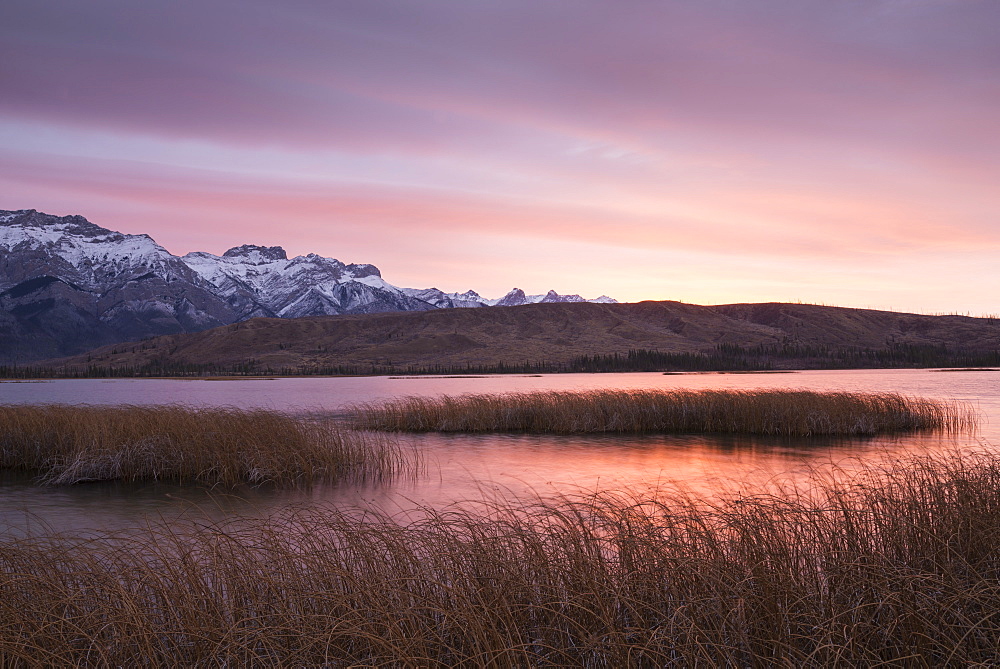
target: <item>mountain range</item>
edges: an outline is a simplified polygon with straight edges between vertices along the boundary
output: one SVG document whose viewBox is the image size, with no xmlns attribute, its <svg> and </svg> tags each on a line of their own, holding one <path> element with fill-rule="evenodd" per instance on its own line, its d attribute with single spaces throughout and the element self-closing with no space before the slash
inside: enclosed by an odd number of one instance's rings
<svg viewBox="0 0 1000 669">
<path fill-rule="evenodd" d="M 379 269 L 371 264 L 350 264 L 315 254 L 289 258 L 281 246 L 240 245 L 218 256 L 204 251 L 174 256 L 147 235 L 122 234 L 96 225 L 81 216 L 55 216 L 30 210 L 0 210 L 0 364 L 15 364 L 78 353 L 103 345 L 167 334 L 193 333 L 254 318 L 294 318 L 337 315 L 576 302 L 616 303 L 605 295 L 593 300 L 549 291 L 546 295 L 527 295 L 517 287 L 499 299 L 487 299 L 472 291 L 449 294 L 436 288 L 416 289 L 395 287 L 384 280 Z"/>
</svg>

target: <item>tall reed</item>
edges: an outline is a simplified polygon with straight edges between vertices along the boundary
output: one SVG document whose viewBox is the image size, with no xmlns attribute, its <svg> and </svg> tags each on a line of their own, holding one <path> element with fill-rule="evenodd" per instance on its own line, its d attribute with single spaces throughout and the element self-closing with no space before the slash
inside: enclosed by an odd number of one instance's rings
<svg viewBox="0 0 1000 669">
<path fill-rule="evenodd" d="M 577 433 L 679 432 L 712 432 L 799 436 L 820 435 L 861 435 L 935 428 L 959 430 L 974 427 L 977 418 L 971 410 L 955 403 L 939 402 L 892 393 L 820 392 L 803 390 L 596 390 L 579 392 L 564 391 L 401 398 L 353 407 L 353 424 L 366 429 L 394 431 Z"/>
<path fill-rule="evenodd" d="M 845 480 L 816 478 L 812 487 L 709 504 L 685 497 L 621 493 L 424 512 L 423 518 L 403 525 L 384 515 L 360 517 L 332 509 L 291 512 L 267 519 L 184 525 L 154 524 L 129 534 L 0 539 L 0 662 L 6 665 L 127 666 L 137 665 L 478 667 L 483 666 L 679 667 L 696 666 L 995 666 L 1000 660 L 1000 455 L 992 454 L 929 457 L 883 468 L 869 467 Z"/>
<path fill-rule="evenodd" d="M 383 436 L 360 433 L 328 421 L 308 420 L 271 410 L 174 406 L 128 406 L 0 405 L 0 468 L 38 472 L 41 483 L 59 484 L 116 479 L 130 481 L 146 479 L 201 482 L 226 485 L 271 483 L 290 484 L 334 480 L 347 476 L 389 476 L 400 468 L 406 459 L 393 440 Z"/>
</svg>

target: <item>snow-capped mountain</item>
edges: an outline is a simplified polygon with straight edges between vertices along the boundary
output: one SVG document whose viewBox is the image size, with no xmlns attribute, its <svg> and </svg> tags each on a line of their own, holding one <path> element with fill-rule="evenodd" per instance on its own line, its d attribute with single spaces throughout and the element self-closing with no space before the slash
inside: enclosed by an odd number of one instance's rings
<svg viewBox="0 0 1000 669">
<path fill-rule="evenodd" d="M 422 289 L 414 289 L 402 288 L 403 293 L 409 296 L 426 302 L 437 308 L 476 308 L 490 305 L 491 300 L 483 299 L 475 290 L 470 290 L 463 293 L 446 293 L 436 288 Z"/>
<path fill-rule="evenodd" d="M 436 306 L 408 295 L 402 290 L 384 281 L 378 269 L 371 264 L 345 264 L 335 259 L 310 254 L 289 259 L 283 248 L 245 245 L 228 250 L 221 256 L 203 252 L 190 253 L 180 258 L 200 277 L 215 287 L 217 293 L 240 313 L 239 320 L 257 316 L 294 317 L 392 311 L 415 311 L 432 309 Z"/>
<path fill-rule="evenodd" d="M 378 268 L 370 264 L 345 264 L 338 260 L 310 254 L 289 259 L 283 248 L 245 245 L 228 250 L 221 256 L 203 252 L 190 253 L 180 258 L 192 269 L 215 287 L 220 295 L 241 312 L 241 319 L 259 316 L 293 317 L 395 311 L 417 311 L 438 308 L 473 308 L 491 306 L 510 306 L 546 302 L 586 302 L 613 303 L 617 301 L 604 296 L 589 301 L 575 294 L 563 296 L 551 291 L 544 295 L 527 296 L 517 287 L 501 299 L 486 299 L 473 290 L 462 293 L 446 293 L 436 288 L 418 289 L 396 287 L 383 279 Z"/>
<path fill-rule="evenodd" d="M 527 295 L 520 288 L 514 288 L 506 295 L 500 299 L 486 301 L 487 306 L 518 306 L 526 304 L 587 302 L 600 303 L 618 303 L 614 299 L 604 295 L 593 299 L 585 299 L 578 295 L 560 295 L 551 289 L 546 295 Z"/>
<path fill-rule="evenodd" d="M 55 217 L 32 210 L 0 211 L 0 364 L 81 351 L 103 344 L 161 334 L 197 331 L 233 322 L 238 315 L 191 268 L 144 235 L 126 235 L 96 226 L 80 216 Z"/>
<path fill-rule="evenodd" d="M 435 288 L 421 289 L 399 288 L 385 281 L 377 267 L 369 264 L 350 264 L 313 254 L 288 258 L 284 248 L 247 245 L 231 248 L 221 256 L 197 251 L 178 258 L 146 235 L 128 235 L 102 228 L 79 216 L 57 217 L 32 210 L 0 211 L 0 365 L 80 352 L 106 343 L 137 340 L 147 336 L 196 331 L 260 316 L 290 318 L 306 316 L 519 305 L 542 302 L 585 302 L 579 295 L 562 296 L 555 293 L 527 296 L 517 288 L 498 300 L 485 299 L 474 291 L 449 294 Z M 590 301 L 615 302 L 604 296 Z"/>
</svg>

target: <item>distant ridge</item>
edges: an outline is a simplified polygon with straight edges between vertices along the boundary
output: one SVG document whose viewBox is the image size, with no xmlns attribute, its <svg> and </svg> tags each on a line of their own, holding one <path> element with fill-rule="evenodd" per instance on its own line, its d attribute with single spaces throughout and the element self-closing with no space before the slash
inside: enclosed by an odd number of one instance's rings
<svg viewBox="0 0 1000 669">
<path fill-rule="evenodd" d="M 485 371 L 611 371 L 627 369 L 749 369 L 772 368 L 915 366 L 954 364 L 1000 364 L 1000 320 L 959 316 L 932 316 L 860 309 L 777 303 L 701 306 L 668 301 L 613 304 L 552 302 L 488 309 L 459 309 L 284 319 L 260 318 L 192 334 L 163 336 L 138 343 L 107 346 L 83 355 L 45 362 L 49 368 L 74 372 L 196 373 L 200 372 L 275 373 L 357 373 L 475 369 Z M 621 364 L 631 353 L 634 365 Z"/>
<path fill-rule="evenodd" d="M 502 298 L 488 299 L 471 290 L 461 294 L 444 292 L 436 288 L 420 289 L 400 288 L 386 282 L 375 265 L 347 263 L 313 254 L 288 258 L 283 247 L 246 244 L 229 249 L 220 256 L 198 251 L 179 257 L 171 254 L 147 235 L 127 235 L 97 226 L 81 216 L 55 216 L 30 210 L 0 210 L 0 366 L 81 352 L 101 345 L 166 334 L 196 332 L 257 317 L 298 318 L 308 316 L 413 311 L 538 303 L 587 301 L 577 295 L 528 295 L 516 288 Z M 601 295 L 595 302 L 611 303 L 615 300 Z"/>
</svg>

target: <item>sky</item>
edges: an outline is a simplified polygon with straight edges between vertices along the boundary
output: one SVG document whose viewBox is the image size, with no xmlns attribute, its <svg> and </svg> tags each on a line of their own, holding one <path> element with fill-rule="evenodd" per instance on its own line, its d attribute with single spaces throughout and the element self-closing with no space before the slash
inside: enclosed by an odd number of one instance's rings
<svg viewBox="0 0 1000 669">
<path fill-rule="evenodd" d="M 678 300 L 700 304 L 790 301 L 932 313 L 1000 314 L 1000 3 L 995 0 L 310 0 L 4 0 L 0 7 L 0 209 L 33 209 L 59 215 L 81 214 L 98 225 L 128 233 L 147 233 L 171 252 L 222 251 L 246 243 L 283 246 L 291 256 L 311 252 L 349 262 L 376 264 L 393 285 L 502 295 L 516 285 L 530 293 L 607 294 L 621 301 Z"/>
</svg>

